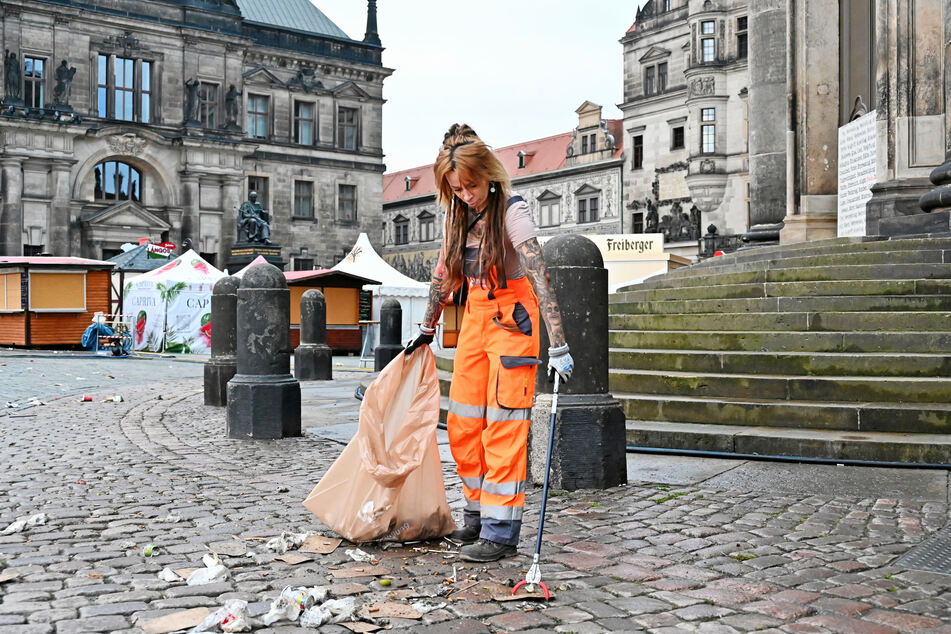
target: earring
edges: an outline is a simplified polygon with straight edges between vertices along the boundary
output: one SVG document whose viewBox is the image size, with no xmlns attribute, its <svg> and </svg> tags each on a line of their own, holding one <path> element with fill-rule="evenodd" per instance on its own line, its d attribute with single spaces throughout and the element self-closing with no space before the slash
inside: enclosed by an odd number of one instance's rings
<svg viewBox="0 0 951 634">
<path fill-rule="evenodd" d="M 490 185 L 489 191 L 494 194 L 496 191 L 495 184 L 493 181 Z"/>
</svg>

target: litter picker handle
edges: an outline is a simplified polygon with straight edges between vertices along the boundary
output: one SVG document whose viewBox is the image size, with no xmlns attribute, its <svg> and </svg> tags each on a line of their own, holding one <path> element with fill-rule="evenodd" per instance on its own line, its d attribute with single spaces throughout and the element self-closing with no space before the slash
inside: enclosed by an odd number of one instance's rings
<svg viewBox="0 0 951 634">
<path fill-rule="evenodd" d="M 552 405 L 548 443 L 546 458 L 546 467 L 543 485 L 543 495 L 539 521 L 535 552 L 536 556 L 540 554 L 540 550 L 546 509 L 549 485 L 550 468 L 553 449 L 553 445 L 560 378 L 559 374 L 555 371 Z"/>
</svg>

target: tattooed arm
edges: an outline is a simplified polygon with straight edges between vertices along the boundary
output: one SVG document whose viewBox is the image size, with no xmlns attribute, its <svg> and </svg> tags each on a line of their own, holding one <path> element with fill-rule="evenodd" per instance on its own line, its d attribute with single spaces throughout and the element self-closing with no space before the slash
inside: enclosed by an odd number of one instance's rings
<svg viewBox="0 0 951 634">
<path fill-rule="evenodd" d="M 449 291 L 444 290 L 444 283 L 447 273 L 444 256 L 444 246 L 441 250 L 431 278 L 428 304 L 423 321 L 423 325 L 429 328 L 435 328 L 439 320 L 444 306 L 449 300 Z"/>
<path fill-rule="evenodd" d="M 532 237 L 516 246 L 520 264 L 525 271 L 533 287 L 539 302 L 539 309 L 547 328 L 551 347 L 559 347 L 566 343 L 565 336 L 563 331 L 561 314 L 556 297 L 550 286 L 550 276 L 539 244 L 536 238 Z"/>
</svg>

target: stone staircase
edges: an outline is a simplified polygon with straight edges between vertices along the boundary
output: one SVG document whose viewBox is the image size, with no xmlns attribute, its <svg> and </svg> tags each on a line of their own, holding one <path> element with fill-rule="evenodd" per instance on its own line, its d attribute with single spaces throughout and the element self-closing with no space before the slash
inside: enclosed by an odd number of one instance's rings
<svg viewBox="0 0 951 634">
<path fill-rule="evenodd" d="M 711 259 L 626 288 L 610 297 L 610 389 L 626 411 L 629 446 L 885 462 L 951 464 L 951 236 L 900 239 L 846 238 L 751 250 Z"/>
</svg>

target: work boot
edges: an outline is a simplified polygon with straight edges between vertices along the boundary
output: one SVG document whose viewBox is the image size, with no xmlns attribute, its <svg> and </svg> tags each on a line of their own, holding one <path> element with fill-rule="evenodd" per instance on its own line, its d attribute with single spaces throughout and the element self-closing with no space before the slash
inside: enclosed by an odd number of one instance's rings
<svg viewBox="0 0 951 634">
<path fill-rule="evenodd" d="M 505 557 L 513 556 L 517 554 L 517 550 L 515 546 L 503 544 L 485 539 L 480 539 L 475 543 L 464 547 L 460 549 L 460 556 L 462 560 L 477 562 L 489 562 L 496 561 Z"/>
<path fill-rule="evenodd" d="M 462 528 L 454 530 L 448 537 L 451 541 L 460 542 L 464 544 L 471 544 L 477 541 L 479 537 L 481 528 L 480 526 L 470 525 L 464 525 Z"/>
</svg>

